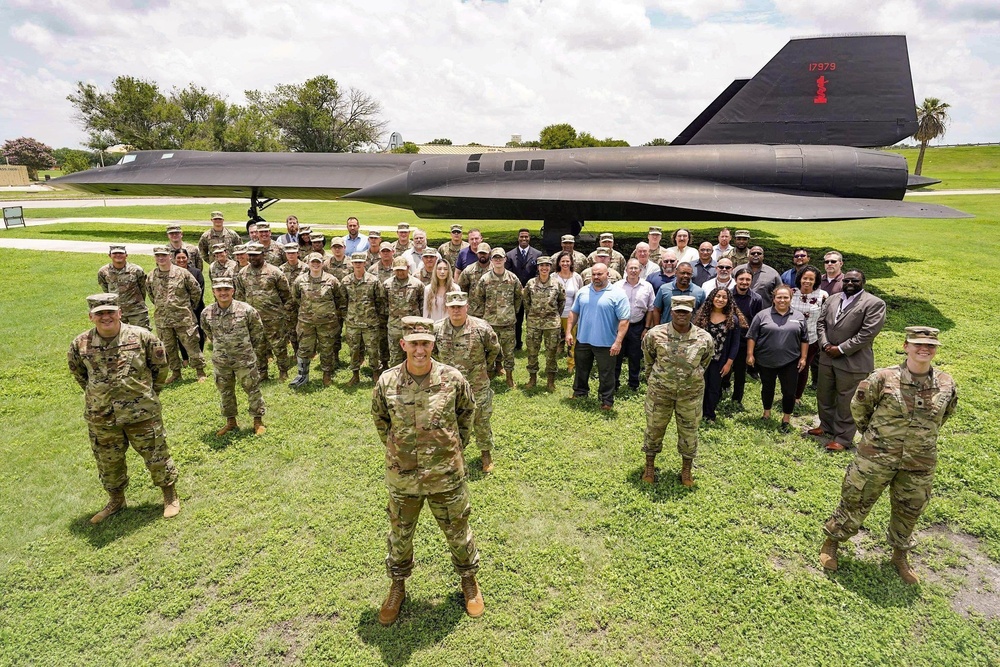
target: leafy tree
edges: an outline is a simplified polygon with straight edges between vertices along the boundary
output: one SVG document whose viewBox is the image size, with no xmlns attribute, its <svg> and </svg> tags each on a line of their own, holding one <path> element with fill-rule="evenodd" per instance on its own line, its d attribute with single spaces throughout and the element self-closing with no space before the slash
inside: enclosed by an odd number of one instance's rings
<svg viewBox="0 0 1000 667">
<path fill-rule="evenodd" d="M 915 176 L 921 174 L 925 150 L 929 141 L 944 135 L 949 119 L 947 110 L 951 106 L 937 98 L 926 98 L 917 109 L 918 128 L 913 136 L 920 142 L 920 148 L 914 172 Z"/>
<path fill-rule="evenodd" d="M 56 164 L 52 148 L 30 137 L 22 137 L 6 141 L 0 149 L 10 164 L 27 166 L 29 179 L 38 180 L 38 170 L 51 168 Z"/>
<path fill-rule="evenodd" d="M 77 109 L 79 120 L 90 137 L 87 144 L 95 149 L 102 149 L 115 144 L 128 144 L 140 150 L 180 147 L 172 137 L 177 118 L 166 98 L 160 91 L 156 83 L 128 76 L 120 76 L 113 81 L 111 91 L 102 91 L 92 84 L 78 82 L 76 92 L 66 97 Z"/>
<path fill-rule="evenodd" d="M 253 105 L 244 107 L 234 105 L 229 107 L 227 112 L 225 128 L 219 141 L 218 150 L 227 151 L 250 152 L 274 152 L 286 150 L 281 142 L 278 129 L 262 109 Z"/>
<path fill-rule="evenodd" d="M 247 99 L 267 112 L 278 129 L 283 143 L 291 150 L 306 152 L 345 152 L 358 150 L 377 141 L 384 131 L 386 123 L 380 120 L 381 106 L 374 98 L 357 89 L 343 90 L 335 80 L 321 74 L 301 84 L 284 84 L 276 86 L 272 92 L 246 91 Z"/>
<path fill-rule="evenodd" d="M 412 142 L 408 142 L 404 141 L 403 145 L 392 150 L 393 153 L 410 154 L 419 153 L 419 147 L 416 143 Z"/>
<path fill-rule="evenodd" d="M 453 145 L 452 139 L 444 138 L 437 138 L 439 139 L 434 139 L 427 143 L 430 145 Z"/>
<path fill-rule="evenodd" d="M 540 133 L 539 140 L 541 148 L 546 149 L 556 149 L 571 148 L 576 145 L 577 135 L 575 128 L 571 125 L 567 123 L 548 125 L 542 129 Z"/>
<path fill-rule="evenodd" d="M 642 145 L 645 146 L 670 146 L 670 141 L 664 138 L 654 138 L 654 139 Z"/>
<path fill-rule="evenodd" d="M 96 165 L 96 158 L 91 152 L 64 147 L 53 151 L 53 155 L 57 165 L 61 168 L 64 173 L 72 173 L 88 169 Z"/>
<path fill-rule="evenodd" d="M 513 141 L 507 142 L 505 146 L 514 148 L 518 147 L 522 147 L 526 148 L 531 147 L 541 148 L 541 143 L 537 140 L 531 140 L 529 141 L 515 142 Z"/>
</svg>

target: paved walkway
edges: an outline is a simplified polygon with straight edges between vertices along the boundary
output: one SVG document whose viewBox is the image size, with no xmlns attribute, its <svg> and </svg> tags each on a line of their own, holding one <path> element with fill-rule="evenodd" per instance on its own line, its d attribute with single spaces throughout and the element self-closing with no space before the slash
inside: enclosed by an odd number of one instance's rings
<svg viewBox="0 0 1000 667">
<path fill-rule="evenodd" d="M 107 255 L 109 251 L 109 242 L 78 241 L 47 239 L 34 239 L 4 238 L 0 237 L 0 248 L 87 253 L 95 253 Z M 154 244 L 128 243 L 126 247 L 129 255 L 145 255 L 152 256 Z"/>
</svg>

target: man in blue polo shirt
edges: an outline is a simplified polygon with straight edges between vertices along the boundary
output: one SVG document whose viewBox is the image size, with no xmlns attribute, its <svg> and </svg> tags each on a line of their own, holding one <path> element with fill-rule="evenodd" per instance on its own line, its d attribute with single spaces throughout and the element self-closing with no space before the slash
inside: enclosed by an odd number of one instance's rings
<svg viewBox="0 0 1000 667">
<path fill-rule="evenodd" d="M 691 296 L 695 298 L 695 314 L 706 298 L 704 290 L 692 282 L 694 270 L 691 264 L 687 262 L 681 262 L 677 267 L 674 281 L 662 285 L 657 291 L 653 308 L 650 312 L 646 327 L 651 327 L 671 321 L 671 312 L 670 301 L 673 296 Z"/>
<path fill-rule="evenodd" d="M 589 395 L 589 376 L 596 359 L 599 379 L 598 393 L 602 410 L 609 410 L 613 408 L 615 388 L 615 357 L 620 353 L 623 340 L 628 329 L 631 308 L 625 292 L 610 285 L 608 279 L 608 265 L 597 263 L 591 269 L 592 282 L 578 292 L 566 324 L 565 339 L 568 346 L 574 346 L 573 327 L 577 326 L 576 345 L 574 354 L 576 364 L 573 391 L 573 399 Z"/>
</svg>

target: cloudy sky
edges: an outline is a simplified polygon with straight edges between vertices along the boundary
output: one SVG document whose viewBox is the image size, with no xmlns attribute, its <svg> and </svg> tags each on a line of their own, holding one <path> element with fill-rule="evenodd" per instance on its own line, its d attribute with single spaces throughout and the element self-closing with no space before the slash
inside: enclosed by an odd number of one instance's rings
<svg viewBox="0 0 1000 667">
<path fill-rule="evenodd" d="M 515 133 L 532 140 L 548 123 L 567 122 L 598 137 L 616 137 L 637 145 L 656 137 L 672 138 L 734 78 L 752 76 L 792 37 L 861 32 L 906 33 L 917 101 L 932 95 L 952 104 L 952 122 L 943 143 L 1000 142 L 1000 3 L 995 0 L 513 0 L 295 0 L 0 0 L 3 47 L 0 51 L 0 140 L 27 135 L 56 147 L 76 146 L 85 140 L 66 97 L 80 80 L 106 89 L 118 74 L 155 80 L 164 91 L 193 82 L 242 104 L 246 89 L 265 89 L 326 73 L 343 85 L 360 88 L 380 100 L 389 128 L 418 143 L 438 137 L 502 145 Z"/>
</svg>

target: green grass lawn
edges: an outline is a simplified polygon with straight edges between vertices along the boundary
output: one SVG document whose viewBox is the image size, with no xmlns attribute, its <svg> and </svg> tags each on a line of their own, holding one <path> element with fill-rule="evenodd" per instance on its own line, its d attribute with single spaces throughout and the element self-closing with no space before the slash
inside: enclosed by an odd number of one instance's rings
<svg viewBox="0 0 1000 667">
<path fill-rule="evenodd" d="M 479 621 L 465 617 L 442 535 L 426 510 L 416 534 L 416 567 L 398 625 L 381 629 L 375 616 L 388 587 L 383 564 L 386 528 L 383 451 L 370 420 L 370 381 L 345 389 L 349 373 L 341 371 L 329 389 L 315 381 L 302 393 L 272 382 L 265 387 L 267 435 L 215 438 L 221 419 L 214 385 L 193 383 L 193 371 L 162 393 L 169 442 L 180 470 L 181 516 L 164 522 L 160 496 L 133 452 L 129 510 L 95 528 L 87 521 L 105 502 L 86 437 L 81 392 L 66 370 L 65 354 L 72 337 L 89 327 L 83 297 L 95 291 L 101 256 L 1 250 L 0 337 L 0 536 L 0 665 L 513 664 L 992 665 L 1000 654 L 1000 618 L 983 609 L 967 613 L 970 586 L 1000 597 L 1000 581 L 969 583 L 963 568 L 974 555 L 1000 562 L 1000 430 L 996 421 L 1000 355 L 994 330 L 1000 305 L 994 270 L 957 270 L 970 242 L 986 248 L 1000 245 L 1000 210 L 989 196 L 941 199 L 978 216 L 965 222 L 884 220 L 822 224 L 756 223 L 747 226 L 774 256 L 788 258 L 792 247 L 837 248 L 870 276 L 870 289 L 889 303 L 887 325 L 874 346 L 880 366 L 900 362 L 902 328 L 915 322 L 940 327 L 944 343 L 936 364 L 956 377 L 962 395 L 958 411 L 942 432 L 934 500 L 921 520 L 914 561 L 925 582 L 907 588 L 888 565 L 888 498 L 879 502 L 859 539 L 842 549 L 841 571 L 827 576 L 817 567 L 822 523 L 835 507 L 847 455 L 829 455 L 812 442 L 761 423 L 756 383 L 749 384 L 745 414 L 722 406 L 720 424 L 702 429 L 693 491 L 681 488 L 669 430 L 656 486 L 642 485 L 643 394 L 621 396 L 612 415 L 600 412 L 597 401 L 569 402 L 571 378 L 561 373 L 556 394 L 523 391 L 525 358 L 518 356 L 515 391 L 498 386 L 494 419 L 496 472 L 478 474 L 478 452 L 470 449 L 473 526 L 482 556 L 481 582 L 488 611 Z M 58 237 L 109 239 L 102 227 L 78 225 L 58 229 Z M 159 230 L 134 225 L 113 227 L 126 241 L 139 242 Z M 521 223 L 489 226 L 487 237 L 507 243 Z M 810 426 L 816 402 L 808 391 L 796 426 Z M 697 240 L 719 226 L 693 226 Z M 622 234 L 639 236 L 641 224 L 622 228 Z M 152 258 L 136 258 L 150 270 Z"/>
<path fill-rule="evenodd" d="M 967 189 L 1000 188 L 1000 145 L 996 146 L 976 146 L 930 147 L 926 150 L 922 170 L 924 176 L 941 179 L 942 183 L 936 185 L 933 189 Z M 911 174 L 916 166 L 919 149 L 902 149 L 893 151 L 906 157 Z"/>
</svg>

